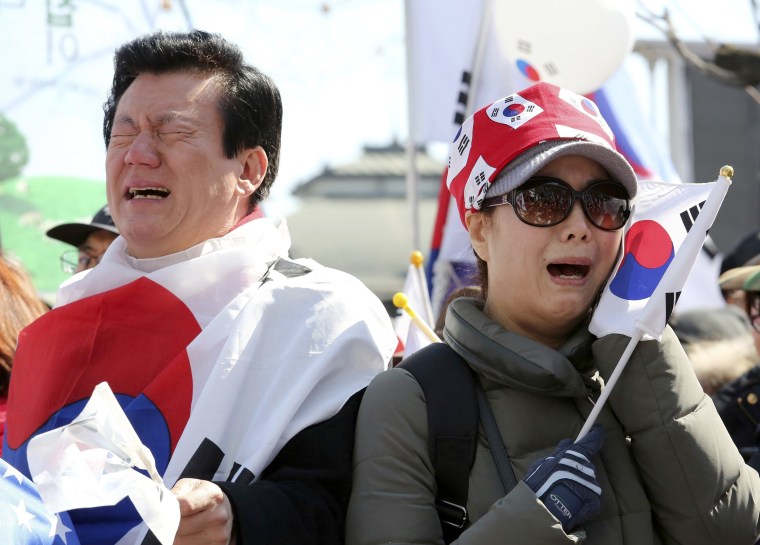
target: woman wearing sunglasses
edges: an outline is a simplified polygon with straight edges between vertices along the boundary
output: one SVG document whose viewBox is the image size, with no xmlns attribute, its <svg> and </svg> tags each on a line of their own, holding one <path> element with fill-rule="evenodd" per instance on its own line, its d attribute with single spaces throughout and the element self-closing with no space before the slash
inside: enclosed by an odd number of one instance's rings
<svg viewBox="0 0 760 545">
<path fill-rule="evenodd" d="M 466 506 L 443 503 L 429 445 L 427 402 L 419 383 L 402 365 L 376 377 L 366 391 L 357 422 L 354 481 L 347 521 L 347 545 L 391 543 L 437 544 L 451 541 L 480 545 L 553 544 L 636 545 L 754 543 L 760 533 L 760 478 L 743 462 L 709 399 L 705 396 L 674 333 L 668 328 L 661 339 L 640 342 L 591 432 L 573 443 L 626 345 L 629 338 L 612 334 L 598 339 L 588 332 L 589 317 L 622 249 L 623 231 L 637 192 L 636 174 L 615 148 L 612 133 L 592 100 L 543 82 L 480 109 L 462 125 L 451 146 L 447 181 L 479 264 L 482 298 L 457 297 L 448 306 L 443 336 L 448 347 L 468 365 L 483 393 L 474 462 L 470 468 Z M 439 346 L 425 348 L 412 357 L 424 358 Z M 459 512 L 458 522 L 445 511 Z"/>
</svg>

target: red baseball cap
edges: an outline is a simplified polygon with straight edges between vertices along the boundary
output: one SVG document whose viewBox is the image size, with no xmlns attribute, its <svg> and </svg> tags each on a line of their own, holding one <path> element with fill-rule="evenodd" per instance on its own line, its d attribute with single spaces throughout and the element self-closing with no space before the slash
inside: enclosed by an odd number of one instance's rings
<svg viewBox="0 0 760 545">
<path fill-rule="evenodd" d="M 492 196 L 504 194 L 518 187 L 546 164 L 563 155 L 582 155 L 594 160 L 602 166 L 614 180 L 620 182 L 633 200 L 637 191 L 637 181 L 633 169 L 624 157 L 616 151 L 613 133 L 593 101 L 566 89 L 545 82 L 541 82 L 501 99 L 477 111 L 462 124 L 450 147 L 447 177 L 447 185 L 457 204 L 462 222 L 467 210 L 479 210 L 487 192 Z"/>
</svg>

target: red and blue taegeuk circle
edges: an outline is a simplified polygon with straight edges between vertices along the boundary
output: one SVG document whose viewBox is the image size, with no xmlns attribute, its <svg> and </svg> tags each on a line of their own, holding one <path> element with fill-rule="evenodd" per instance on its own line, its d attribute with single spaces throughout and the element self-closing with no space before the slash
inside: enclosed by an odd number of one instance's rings
<svg viewBox="0 0 760 545">
<path fill-rule="evenodd" d="M 654 220 L 640 220 L 632 225 L 626 234 L 624 243 L 625 253 L 617 272 L 610 285 L 610 291 L 619 298 L 629 300 L 642 300 L 651 296 L 674 257 L 674 245 L 666 229 Z"/>
</svg>

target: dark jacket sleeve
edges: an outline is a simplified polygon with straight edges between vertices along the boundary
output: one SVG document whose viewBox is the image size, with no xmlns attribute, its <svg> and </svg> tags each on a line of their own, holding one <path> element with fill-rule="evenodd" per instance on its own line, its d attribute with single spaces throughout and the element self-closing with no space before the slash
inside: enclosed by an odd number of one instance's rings
<svg viewBox="0 0 760 545">
<path fill-rule="evenodd" d="M 228 497 L 234 509 L 237 532 L 237 545 L 343 545 L 345 517 L 351 490 L 352 470 L 352 458 L 356 417 L 364 389 L 352 396 L 335 416 L 325 421 L 302 430 L 286 444 L 256 482 L 248 485 L 229 482 L 216 482 Z"/>
<path fill-rule="evenodd" d="M 608 400 L 609 405 L 630 437 L 632 453 L 635 459 L 664 542 L 693 545 L 702 544 L 754 544 L 760 535 L 760 479 L 757 472 L 745 464 L 710 399 L 702 390 L 692 366 L 672 329 L 668 325 L 663 332 L 661 341 L 651 340 L 639 341 Z M 603 377 L 609 378 L 630 338 L 612 334 L 599 339 L 593 346 L 595 360 Z"/>
</svg>

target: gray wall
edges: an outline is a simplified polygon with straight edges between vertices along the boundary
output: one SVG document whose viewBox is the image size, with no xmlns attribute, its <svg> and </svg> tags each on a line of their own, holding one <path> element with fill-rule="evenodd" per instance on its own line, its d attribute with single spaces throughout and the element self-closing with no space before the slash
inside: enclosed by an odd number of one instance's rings
<svg viewBox="0 0 760 545">
<path fill-rule="evenodd" d="M 732 87 L 707 77 L 690 66 L 687 70 L 691 101 L 693 132 L 694 166 L 694 181 L 699 182 L 711 181 L 715 179 L 721 166 L 729 163 L 735 170 L 734 182 L 729 191 L 710 234 L 721 251 L 725 253 L 739 240 L 748 233 L 760 229 L 760 105 L 741 88 Z"/>
</svg>

